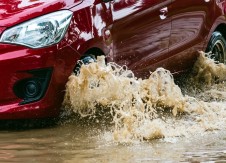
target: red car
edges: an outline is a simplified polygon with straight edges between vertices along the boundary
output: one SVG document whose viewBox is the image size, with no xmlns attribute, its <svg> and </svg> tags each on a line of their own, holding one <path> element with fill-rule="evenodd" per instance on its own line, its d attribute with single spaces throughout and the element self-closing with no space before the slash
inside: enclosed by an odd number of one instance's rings
<svg viewBox="0 0 226 163">
<path fill-rule="evenodd" d="M 76 63 L 80 59 L 87 63 L 98 55 L 106 55 L 108 61 L 113 61 L 121 65 L 127 65 L 137 76 L 145 78 L 149 73 L 158 67 L 163 67 L 176 74 L 189 70 L 197 57 L 196 50 L 213 51 L 215 59 L 221 62 L 225 62 L 226 40 L 226 19 L 225 15 L 226 9 L 226 0 L 169 0 L 0 0 L 0 99 L 0 119 L 20 119 L 35 118 L 56 117 L 59 113 L 59 109 L 62 102 L 66 83 L 70 74 L 77 69 Z"/>
</svg>

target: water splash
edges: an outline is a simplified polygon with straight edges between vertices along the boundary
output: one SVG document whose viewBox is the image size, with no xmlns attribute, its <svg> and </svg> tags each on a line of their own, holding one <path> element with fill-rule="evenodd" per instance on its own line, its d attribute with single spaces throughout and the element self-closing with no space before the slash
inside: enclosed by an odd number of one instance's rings
<svg viewBox="0 0 226 163">
<path fill-rule="evenodd" d="M 222 64 L 217 64 L 212 60 L 206 57 L 204 53 L 200 51 L 200 56 L 195 64 L 193 74 L 186 81 L 193 83 L 191 87 L 186 87 L 186 94 L 183 94 L 181 89 L 175 83 L 172 74 L 167 70 L 160 68 L 150 74 L 149 78 L 144 80 L 136 78 L 133 73 L 124 66 L 120 66 L 114 63 L 105 64 L 104 57 L 98 57 L 97 62 L 81 66 L 80 76 L 71 75 L 67 84 L 65 98 L 63 103 L 66 108 L 80 115 L 81 118 L 96 118 L 97 114 L 104 116 L 105 113 L 109 113 L 114 127 L 112 133 L 112 138 L 117 142 L 132 142 L 136 140 L 140 141 L 161 138 L 184 136 L 188 137 L 197 134 L 204 134 L 210 131 L 220 130 L 225 127 L 226 117 L 226 104 L 224 101 L 225 93 L 224 89 L 217 89 L 217 85 L 221 88 L 225 88 L 223 82 L 226 77 L 226 67 Z M 216 102 L 215 98 L 220 99 L 217 97 L 221 97 L 221 102 Z M 205 86 L 200 87 L 200 80 Z M 217 81 L 220 85 L 213 84 Z M 199 91 L 194 91 L 197 87 Z"/>
<path fill-rule="evenodd" d="M 199 58 L 197 60 L 194 66 L 193 71 L 194 77 L 192 78 L 196 81 L 194 82 L 200 84 L 201 82 L 205 82 L 209 86 L 218 82 L 221 82 L 226 80 L 226 69 L 224 64 L 222 63 L 217 63 L 212 59 L 209 58 L 209 54 L 205 54 L 204 52 L 200 52 Z"/>
</svg>

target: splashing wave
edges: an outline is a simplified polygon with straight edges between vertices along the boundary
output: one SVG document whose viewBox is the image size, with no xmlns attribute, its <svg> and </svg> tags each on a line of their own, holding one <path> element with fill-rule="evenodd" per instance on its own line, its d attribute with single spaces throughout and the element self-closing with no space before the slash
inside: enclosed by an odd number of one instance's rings
<svg viewBox="0 0 226 163">
<path fill-rule="evenodd" d="M 136 78 L 133 73 L 124 66 L 120 66 L 114 63 L 105 64 L 104 57 L 98 57 L 97 62 L 82 66 L 80 72 L 79 76 L 71 75 L 66 86 L 66 93 L 63 105 L 74 112 L 78 114 L 83 118 L 88 117 L 96 117 L 100 109 L 103 117 L 105 112 L 109 113 L 114 126 L 112 133 L 112 138 L 118 142 L 131 142 L 135 140 L 141 141 L 162 138 L 183 136 L 188 137 L 197 134 L 205 134 L 212 131 L 225 129 L 226 119 L 226 106 L 225 99 L 226 95 L 224 82 L 226 78 L 226 66 L 223 64 L 217 64 L 212 60 L 207 57 L 205 53 L 200 52 L 200 56 L 194 66 L 193 73 L 186 80 L 185 95 L 179 86 L 175 84 L 172 74 L 167 70 L 160 68 L 150 74 L 149 78 L 144 80 Z"/>
</svg>

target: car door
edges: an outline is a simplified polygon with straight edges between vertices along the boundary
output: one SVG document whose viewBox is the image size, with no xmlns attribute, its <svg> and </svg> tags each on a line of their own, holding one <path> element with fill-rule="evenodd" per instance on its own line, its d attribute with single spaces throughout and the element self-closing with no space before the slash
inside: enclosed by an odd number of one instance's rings
<svg viewBox="0 0 226 163">
<path fill-rule="evenodd" d="M 170 42 L 169 47 L 169 58 L 167 62 L 169 68 L 173 73 L 177 73 L 191 68 L 197 57 L 197 50 L 203 50 L 204 43 L 209 33 L 211 22 L 213 17 L 212 15 L 217 12 L 213 11 L 215 0 L 188 0 L 184 1 L 178 0 L 173 0 L 171 8 L 169 15 L 172 19 L 172 26 Z"/>
<path fill-rule="evenodd" d="M 163 59 L 168 52 L 169 40 L 170 36 L 171 24 L 171 20 L 167 17 L 168 8 L 172 0 L 114 0 L 112 3 L 112 14 L 114 23 L 111 30 L 113 39 L 114 48 L 114 61 L 121 65 L 127 65 L 130 69 L 134 71 L 137 76 L 142 77 L 149 76 L 149 71 L 152 71 L 156 68 L 154 64 Z"/>
</svg>

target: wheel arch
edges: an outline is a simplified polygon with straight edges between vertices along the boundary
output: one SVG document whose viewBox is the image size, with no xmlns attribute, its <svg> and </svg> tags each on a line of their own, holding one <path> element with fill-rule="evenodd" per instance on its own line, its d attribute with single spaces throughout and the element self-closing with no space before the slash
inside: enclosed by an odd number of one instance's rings
<svg viewBox="0 0 226 163">
<path fill-rule="evenodd" d="M 225 39 L 226 39 L 226 24 L 222 23 L 218 25 L 214 31 L 216 31 L 220 32 Z"/>
<path fill-rule="evenodd" d="M 82 56 L 89 54 L 91 54 L 97 56 L 103 55 L 106 56 L 106 55 L 103 51 L 103 50 L 97 47 L 93 47 L 89 49 L 85 51 L 85 52 Z"/>
<path fill-rule="evenodd" d="M 218 62 L 226 64 L 226 55 L 225 57 L 226 49 L 226 40 L 225 42 L 226 35 L 226 31 L 225 32 L 224 28 L 226 29 L 226 24 L 222 23 L 220 24 L 219 24 L 211 34 L 211 38 L 209 40 L 208 45 L 206 49 L 206 52 L 211 52 L 210 54 L 210 58 L 211 58 Z"/>
<path fill-rule="evenodd" d="M 213 24 L 207 31 L 208 31 L 208 35 L 206 39 L 205 37 L 204 49 L 203 47 L 204 52 L 206 50 L 211 37 L 213 32 L 218 31 L 221 33 L 222 33 L 223 36 L 226 40 L 226 31 L 225 32 L 224 28 L 226 29 L 226 18 L 225 16 L 221 16 L 219 17 L 215 20 Z"/>
</svg>

